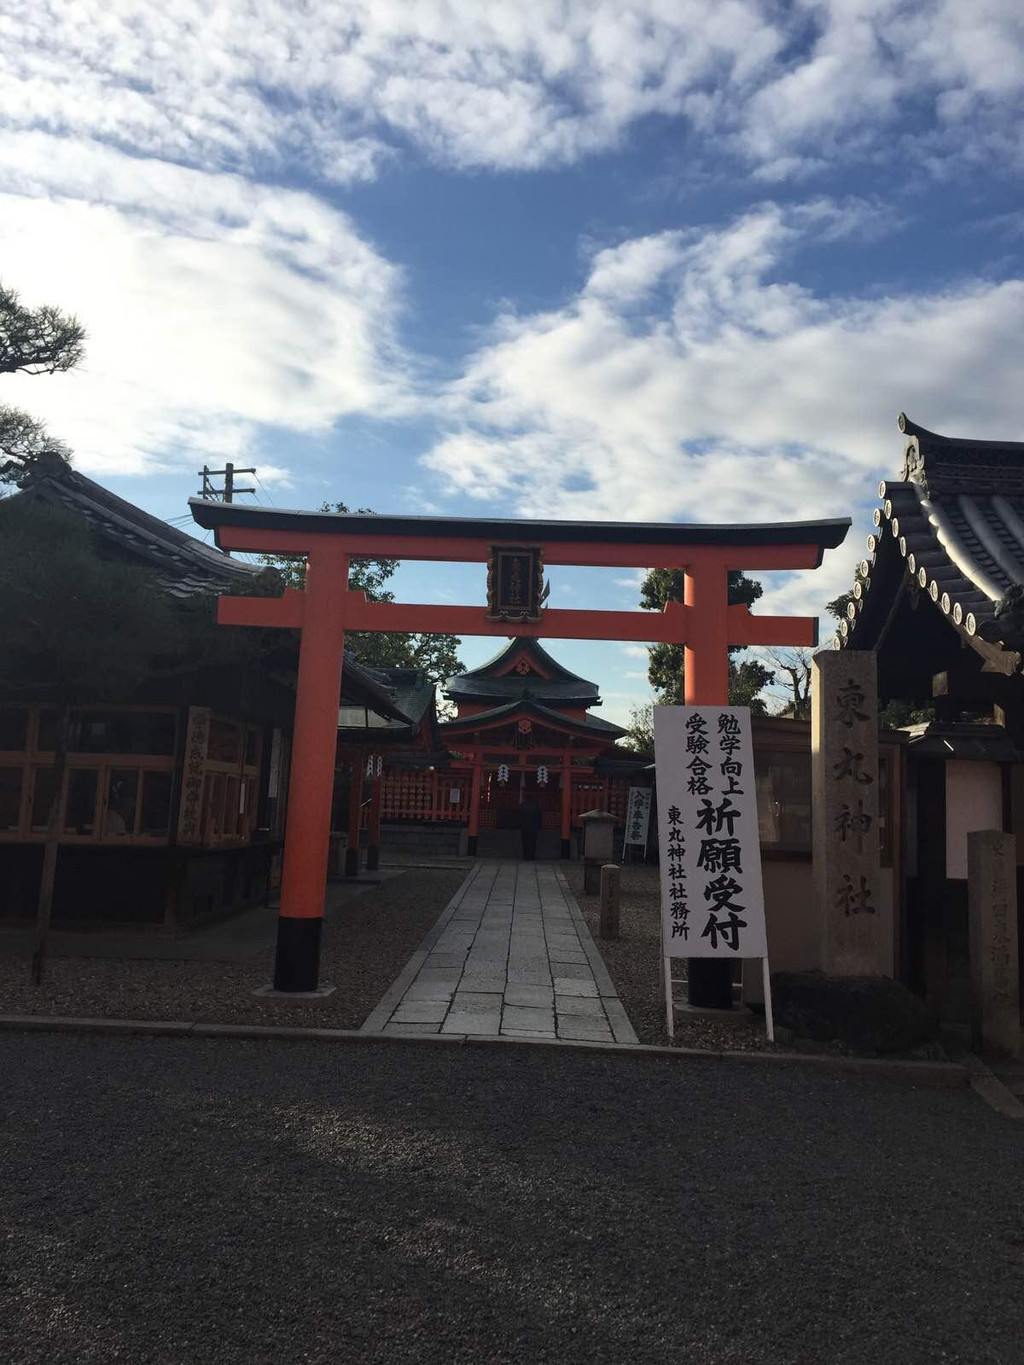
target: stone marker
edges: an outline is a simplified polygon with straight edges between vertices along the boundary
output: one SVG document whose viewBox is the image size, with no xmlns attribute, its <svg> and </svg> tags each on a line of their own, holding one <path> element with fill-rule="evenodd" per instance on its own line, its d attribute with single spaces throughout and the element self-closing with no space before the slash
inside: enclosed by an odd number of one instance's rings
<svg viewBox="0 0 1024 1365">
<path fill-rule="evenodd" d="M 600 927 L 599 931 L 601 939 L 619 939 L 619 930 L 621 893 L 621 868 L 614 864 L 607 864 L 601 867 L 600 876 Z"/>
<path fill-rule="evenodd" d="M 584 813 L 580 817 L 583 828 L 584 885 L 585 895 L 597 895 L 600 887 L 600 867 L 614 858 L 614 839 L 615 817 L 608 812 L 595 809 Z"/>
<path fill-rule="evenodd" d="M 1016 840 L 1013 834 L 991 831 L 968 832 L 968 901 L 972 1008 L 972 1043 L 975 1049 L 1019 1056 L 1021 1052 L 1016 883 Z"/>
<path fill-rule="evenodd" d="M 813 863 L 816 911 L 821 918 L 822 969 L 829 976 L 892 976 L 892 915 L 880 901 L 877 684 L 875 655 L 868 651 L 820 651 L 812 660 L 812 763 Z"/>
</svg>

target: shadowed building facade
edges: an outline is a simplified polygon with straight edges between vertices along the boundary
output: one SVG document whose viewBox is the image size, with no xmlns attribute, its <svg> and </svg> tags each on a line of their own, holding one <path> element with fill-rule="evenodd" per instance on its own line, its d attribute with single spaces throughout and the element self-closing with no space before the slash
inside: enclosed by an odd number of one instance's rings
<svg viewBox="0 0 1024 1365">
<path fill-rule="evenodd" d="M 970 987 L 968 913 L 968 836 L 975 831 L 1000 831 L 1015 835 L 1018 889 L 1024 880 L 1024 710 L 1024 443 L 949 438 L 920 427 L 901 414 L 898 425 L 905 438 L 901 478 L 881 483 L 874 525 L 833 645 L 845 653 L 873 652 L 876 657 L 879 701 L 902 703 L 903 769 L 895 843 L 901 867 L 894 956 L 903 978 L 951 1018 L 966 1019 Z"/>
</svg>

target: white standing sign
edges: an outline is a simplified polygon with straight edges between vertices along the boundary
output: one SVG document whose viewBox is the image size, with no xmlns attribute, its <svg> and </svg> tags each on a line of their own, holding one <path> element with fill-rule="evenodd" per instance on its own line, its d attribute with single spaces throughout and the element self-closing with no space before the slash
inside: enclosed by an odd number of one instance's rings
<svg viewBox="0 0 1024 1365">
<path fill-rule="evenodd" d="M 766 1018 L 769 1038 L 773 1037 L 757 809 L 749 708 L 725 706 L 661 706 L 654 709 L 662 906 L 662 935 L 669 1034 L 673 1035 L 672 958 L 761 958 L 764 964 Z"/>
<path fill-rule="evenodd" d="M 628 795 L 628 800 L 623 847 L 623 855 L 627 845 L 637 845 L 647 849 L 652 798 L 651 788 L 630 787 Z"/>
</svg>

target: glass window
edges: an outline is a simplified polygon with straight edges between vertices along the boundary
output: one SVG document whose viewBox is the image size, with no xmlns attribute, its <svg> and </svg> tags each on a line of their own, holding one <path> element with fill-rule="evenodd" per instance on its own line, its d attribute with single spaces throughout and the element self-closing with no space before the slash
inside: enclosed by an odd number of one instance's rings
<svg viewBox="0 0 1024 1365">
<path fill-rule="evenodd" d="M 140 774 L 136 769 L 115 768 L 110 770 L 108 788 L 107 808 L 103 833 L 105 838 L 115 838 L 121 836 L 132 836 L 135 832 L 135 820 L 136 804 Z"/>
<path fill-rule="evenodd" d="M 78 753 L 120 753 L 174 755 L 176 727 L 174 714 L 164 712 L 85 711 L 73 713 L 69 749 Z M 38 747 L 45 752 L 53 750 L 55 741 L 56 711 L 46 710 L 40 716 Z"/>
<path fill-rule="evenodd" d="M 166 837 L 169 831 L 170 809 L 173 775 L 169 772 L 146 772 L 143 776 L 143 787 L 141 813 L 140 834 L 152 837 Z"/>
<path fill-rule="evenodd" d="M 52 768 L 37 768 L 34 773 L 34 779 L 32 801 L 31 828 L 33 833 L 46 833 L 50 806 L 54 789 L 54 777 Z"/>
<path fill-rule="evenodd" d="M 228 763 L 237 763 L 241 756 L 241 727 L 230 722 L 216 719 L 211 719 L 208 743 L 208 756 L 211 760 Z"/>
<path fill-rule="evenodd" d="M 42 710 L 39 716 L 36 749 L 45 752 L 50 752 L 54 751 L 57 715 L 54 710 Z"/>
<path fill-rule="evenodd" d="M 99 770 L 94 768 L 85 769 L 75 768 L 69 770 L 64 820 L 64 833 L 90 835 L 95 833 L 96 799 Z"/>
<path fill-rule="evenodd" d="M 19 826 L 20 808 L 23 771 L 21 767 L 1 767 L 0 772 L 0 831 L 16 831 Z"/>
<path fill-rule="evenodd" d="M 28 712 L 26 708 L 0 708 L 0 751 L 24 751 L 27 743 L 27 724 Z"/>
<path fill-rule="evenodd" d="M 777 750 L 755 751 L 755 773 L 760 839 L 763 846 L 799 851 L 809 851 L 811 847 L 811 757 L 809 752 Z"/>
</svg>

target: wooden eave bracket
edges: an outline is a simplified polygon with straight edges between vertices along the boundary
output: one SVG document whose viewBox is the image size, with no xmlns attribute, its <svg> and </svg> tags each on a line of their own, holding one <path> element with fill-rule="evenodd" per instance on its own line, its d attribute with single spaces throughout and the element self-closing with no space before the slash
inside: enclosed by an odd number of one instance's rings
<svg viewBox="0 0 1024 1365">
<path fill-rule="evenodd" d="M 303 591 L 287 587 L 282 597 L 255 597 L 221 596 L 218 601 L 218 625 L 257 626 L 277 628 L 302 628 L 305 603 Z"/>
</svg>

